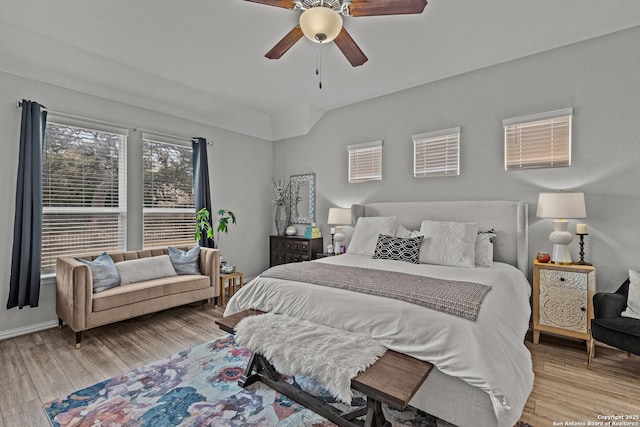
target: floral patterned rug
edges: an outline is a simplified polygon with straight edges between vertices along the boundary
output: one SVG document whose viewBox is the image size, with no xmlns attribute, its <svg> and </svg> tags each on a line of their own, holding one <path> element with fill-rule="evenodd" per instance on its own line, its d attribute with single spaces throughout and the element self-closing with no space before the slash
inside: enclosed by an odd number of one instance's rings
<svg viewBox="0 0 640 427">
<path fill-rule="evenodd" d="M 258 427 L 281 426 L 293 427 L 304 426 L 315 427 L 334 426 L 329 421 L 258 382 L 244 389 L 237 385 L 251 352 L 236 344 L 232 335 L 188 349 L 168 358 L 101 382 L 45 404 L 44 408 L 53 426 L 137 426 L 160 427 L 183 426 L 253 426 Z M 395 426 L 412 426 L 441 427 L 450 425 L 426 413 L 410 408 L 402 413 L 385 408 L 385 416 Z M 308 377 L 296 377 L 288 380 L 334 405 L 334 400 L 316 383 Z M 354 394 L 353 406 L 363 405 L 366 400 Z"/>
</svg>

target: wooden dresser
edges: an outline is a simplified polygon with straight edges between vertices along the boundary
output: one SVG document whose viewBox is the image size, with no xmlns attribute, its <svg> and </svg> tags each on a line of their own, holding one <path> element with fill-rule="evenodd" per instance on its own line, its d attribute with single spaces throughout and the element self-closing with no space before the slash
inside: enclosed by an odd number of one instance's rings
<svg viewBox="0 0 640 427">
<path fill-rule="evenodd" d="M 296 262 L 307 261 L 316 259 L 316 255 L 323 252 L 323 238 L 317 238 L 311 239 L 300 236 L 270 236 L 270 266 Z"/>
</svg>

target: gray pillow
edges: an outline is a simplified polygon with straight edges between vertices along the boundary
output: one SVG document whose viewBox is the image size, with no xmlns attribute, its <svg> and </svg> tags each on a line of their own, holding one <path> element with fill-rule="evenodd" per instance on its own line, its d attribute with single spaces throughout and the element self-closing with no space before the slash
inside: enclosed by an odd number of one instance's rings
<svg viewBox="0 0 640 427">
<path fill-rule="evenodd" d="M 357 222 L 348 247 L 347 254 L 373 256 L 376 246 L 379 234 L 390 235 L 394 235 L 397 229 L 398 221 L 398 217 L 360 217 Z"/>
<path fill-rule="evenodd" d="M 161 255 L 159 256 L 153 256 L 134 260 L 124 261 L 116 263 L 116 267 L 120 275 L 122 285 L 150 280 L 159 278 L 177 276 L 176 272 L 168 255 Z"/>
<path fill-rule="evenodd" d="M 96 293 L 101 292 L 120 285 L 120 275 L 112 258 L 105 252 L 92 261 L 90 261 L 80 258 L 75 259 L 89 266 L 91 272 L 93 292 Z"/>
<path fill-rule="evenodd" d="M 175 270 L 178 275 L 200 275 L 199 262 L 200 246 L 196 246 L 187 252 L 174 247 L 168 247 L 169 256 Z"/>
<path fill-rule="evenodd" d="M 420 250 L 420 263 L 471 268 L 475 267 L 475 245 L 478 229 L 477 223 L 463 223 L 447 221 L 436 221 L 424 220 L 421 225 L 420 233 L 425 237 Z"/>
</svg>

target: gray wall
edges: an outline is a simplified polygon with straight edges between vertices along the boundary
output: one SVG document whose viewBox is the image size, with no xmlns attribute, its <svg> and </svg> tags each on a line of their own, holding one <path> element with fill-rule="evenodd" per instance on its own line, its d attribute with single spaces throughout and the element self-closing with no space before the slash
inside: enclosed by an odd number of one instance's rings
<svg viewBox="0 0 640 427">
<path fill-rule="evenodd" d="M 589 231 L 586 242 L 586 259 L 597 267 L 597 290 L 612 290 L 627 277 L 628 268 L 640 268 L 640 232 L 637 227 L 640 210 L 640 44 L 640 26 L 628 30 L 476 71 L 345 107 L 327 113 L 307 136 L 274 142 L 274 169 L 276 177 L 283 178 L 291 174 L 315 172 L 317 176 L 317 218 L 324 235 L 328 236 L 326 222 L 329 206 L 347 207 L 354 203 L 381 201 L 457 200 L 523 200 L 529 203 L 530 235 L 529 253 L 532 260 L 537 251 L 552 249 L 547 237 L 553 228 L 550 220 L 537 219 L 535 215 L 538 192 L 560 189 L 585 192 L 588 217 L 578 221 L 588 223 Z M 510 172 L 504 172 L 502 119 L 558 109 L 574 107 L 572 167 Z M 461 125 L 461 176 L 415 179 L 412 175 L 412 134 L 449 128 Z M 347 144 L 383 139 L 383 181 L 358 184 L 347 184 Z M 573 256 L 577 259 L 578 245 L 575 239 L 572 245 Z M 570 230 L 575 231 L 575 221 L 571 221 Z"/>
<path fill-rule="evenodd" d="M 16 107 L 16 101 L 24 98 L 34 100 L 54 110 L 78 114 L 121 124 L 125 127 L 132 125 L 145 129 L 187 136 L 202 136 L 215 143 L 208 151 L 214 209 L 224 208 L 234 211 L 238 217 L 238 225 L 230 227 L 229 233 L 221 238 L 220 247 L 225 258 L 248 276 L 255 276 L 268 265 L 268 241 L 266 237 L 271 231 L 272 216 L 271 209 L 272 143 L 263 140 L 116 102 L 0 72 L 0 143 L 2 150 L 0 161 L 1 198 L 0 215 L 0 269 L 4 285 L 0 287 L 0 338 L 56 324 L 54 285 L 42 285 L 39 307 L 6 310 L 10 272 L 15 190 L 21 110 Z M 130 206 L 142 197 L 142 171 L 140 167 L 138 178 L 128 175 L 129 183 L 139 183 L 128 188 Z M 128 236 L 141 235 L 142 220 L 140 216 L 137 221 L 131 221 Z M 140 141 L 140 131 L 131 133 L 129 154 L 136 152 L 134 144 Z M 130 240 L 129 249 L 138 249 L 141 242 Z"/>
</svg>

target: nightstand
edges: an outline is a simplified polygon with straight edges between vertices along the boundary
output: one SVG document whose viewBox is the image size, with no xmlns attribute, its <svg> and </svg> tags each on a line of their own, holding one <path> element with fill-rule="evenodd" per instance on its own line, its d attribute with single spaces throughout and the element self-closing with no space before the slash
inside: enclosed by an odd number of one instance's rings
<svg viewBox="0 0 640 427">
<path fill-rule="evenodd" d="M 586 341 L 588 354 L 592 354 L 594 342 L 590 334 L 590 321 L 594 317 L 592 299 L 595 292 L 596 282 L 596 270 L 594 266 L 574 265 L 561 265 L 540 263 L 535 259 L 533 277 L 533 343 L 538 344 L 540 332 L 551 333 L 558 335 L 580 339 Z"/>
</svg>

